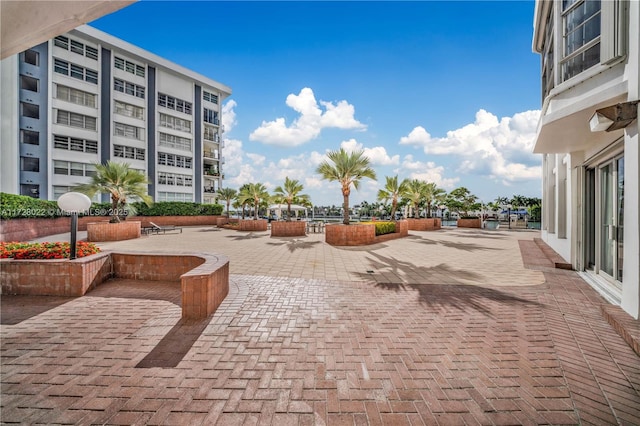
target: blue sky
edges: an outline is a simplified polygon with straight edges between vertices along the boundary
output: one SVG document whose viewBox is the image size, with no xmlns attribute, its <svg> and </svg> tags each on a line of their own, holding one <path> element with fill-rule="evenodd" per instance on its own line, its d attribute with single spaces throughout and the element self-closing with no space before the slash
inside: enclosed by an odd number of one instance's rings
<svg viewBox="0 0 640 426">
<path fill-rule="evenodd" d="M 300 180 L 316 205 L 341 205 L 342 199 L 338 184 L 322 181 L 314 171 L 328 149 L 364 149 L 378 175 L 378 181 L 363 181 L 360 191 L 352 191 L 351 205 L 364 200 L 373 202 L 387 175 L 423 179 L 449 190 L 463 185 L 484 201 L 516 194 L 539 197 L 541 192 L 541 157 L 531 154 L 540 107 L 539 57 L 531 49 L 534 1 L 462 2 L 295 2 L 141 1 L 94 22 L 90 25 L 233 88 L 233 95 L 224 102 L 225 144 L 224 186 L 237 187 L 248 182 L 263 182 L 270 190 L 283 183 L 286 176 Z"/>
</svg>

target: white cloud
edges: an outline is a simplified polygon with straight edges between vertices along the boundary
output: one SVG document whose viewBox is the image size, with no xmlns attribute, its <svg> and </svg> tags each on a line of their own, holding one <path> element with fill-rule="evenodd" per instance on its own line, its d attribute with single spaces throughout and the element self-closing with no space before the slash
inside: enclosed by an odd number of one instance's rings
<svg viewBox="0 0 640 426">
<path fill-rule="evenodd" d="M 476 113 L 475 121 L 458 129 L 447 132 L 446 136 L 441 138 L 433 138 L 425 128 L 418 126 L 400 140 L 401 145 L 421 146 L 426 154 L 439 155 L 452 155 L 461 157 L 459 171 L 473 174 L 482 175 L 507 182 L 535 179 L 541 176 L 540 158 L 532 153 L 538 119 L 541 111 L 529 111 L 518 113 L 511 117 L 504 117 L 500 120 L 494 115 L 482 109 Z"/>
<path fill-rule="evenodd" d="M 368 157 L 372 165 L 378 165 L 383 166 L 392 165 L 398 165 L 400 157 L 399 155 L 389 156 L 385 148 L 381 146 L 372 148 L 365 148 L 353 138 L 341 143 L 341 148 L 348 152 L 352 152 L 358 150 L 363 150 L 366 157 Z"/>
<path fill-rule="evenodd" d="M 344 100 L 334 103 L 323 101 L 317 102 L 311 88 L 303 88 L 298 95 L 290 94 L 286 97 L 286 104 L 301 115 L 288 126 L 284 117 L 279 117 L 272 121 L 263 121 L 261 125 L 250 134 L 249 139 L 267 144 L 287 147 L 298 146 L 318 137 L 324 128 L 352 129 L 363 130 L 367 127 L 354 118 L 355 108 Z M 324 113 L 320 106 L 324 107 Z"/>
<path fill-rule="evenodd" d="M 252 160 L 253 164 L 259 166 L 263 165 L 266 159 L 267 158 L 263 155 L 252 153 L 246 153 L 247 157 L 251 160 Z"/>
<path fill-rule="evenodd" d="M 234 100 L 230 100 L 224 104 L 222 108 L 222 123 L 225 129 L 225 132 L 230 132 L 234 128 L 237 123 L 236 117 L 235 108 L 237 104 Z"/>
<path fill-rule="evenodd" d="M 413 155 L 406 155 L 403 160 L 400 169 L 395 171 L 398 173 L 402 172 L 404 174 L 408 173 L 407 177 L 410 179 L 417 179 L 435 183 L 440 188 L 447 190 L 453 189 L 460 180 L 458 177 L 454 178 L 445 178 L 444 175 L 445 170 L 443 166 L 438 166 L 433 162 L 423 162 L 414 160 Z"/>
</svg>

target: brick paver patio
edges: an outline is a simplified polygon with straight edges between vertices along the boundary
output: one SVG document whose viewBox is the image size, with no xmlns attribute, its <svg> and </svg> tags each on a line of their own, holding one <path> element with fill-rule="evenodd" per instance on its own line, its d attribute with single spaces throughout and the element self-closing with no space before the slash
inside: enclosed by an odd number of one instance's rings
<svg viewBox="0 0 640 426">
<path fill-rule="evenodd" d="M 271 424 L 275 425 L 410 424 L 640 424 L 640 358 L 602 317 L 601 306 L 607 303 L 573 272 L 553 268 L 533 239 L 538 233 L 461 230 L 411 233 L 411 237 L 365 248 L 340 249 L 324 245 L 321 234 L 297 239 L 270 239 L 266 233 L 245 234 L 188 227 L 183 234 L 154 236 L 102 246 L 120 250 L 211 251 L 228 255 L 231 263 L 231 292 L 217 312 L 204 322 L 180 321 L 179 288 L 175 283 L 146 283 L 118 280 L 102 285 L 84 297 L 72 299 L 2 296 L 1 419 L 3 423 L 45 424 Z"/>
</svg>

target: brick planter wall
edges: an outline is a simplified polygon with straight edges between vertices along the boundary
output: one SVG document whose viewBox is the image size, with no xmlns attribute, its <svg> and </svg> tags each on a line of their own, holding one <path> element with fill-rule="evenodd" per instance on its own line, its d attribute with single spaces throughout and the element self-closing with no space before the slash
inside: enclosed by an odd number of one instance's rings
<svg viewBox="0 0 640 426">
<path fill-rule="evenodd" d="M 405 220 L 409 223 L 408 224 L 409 230 L 422 231 L 428 231 L 432 230 L 441 229 L 441 220 L 438 218 L 434 218 L 416 219 L 410 218 Z"/>
<path fill-rule="evenodd" d="M 306 234 L 306 222 L 302 221 L 272 221 L 271 224 L 271 237 L 282 237 L 305 236 Z"/>
<path fill-rule="evenodd" d="M 216 220 L 216 225 L 218 228 L 222 228 L 225 225 L 229 223 L 229 218 L 225 217 L 217 217 Z"/>
<path fill-rule="evenodd" d="M 457 222 L 457 227 L 460 228 L 481 228 L 481 219 L 479 218 L 474 218 L 470 219 L 458 219 Z"/>
<path fill-rule="evenodd" d="M 112 277 L 150 281 L 180 281 L 182 294 L 182 317 L 189 319 L 205 318 L 214 312 L 229 292 L 229 260 L 225 256 L 206 254 L 190 254 L 110 253 L 100 253 L 95 255 L 73 260 L 22 260 L 4 259 L 0 260 L 2 294 L 11 294 L 53 296 L 81 296 L 94 287 Z"/>
<path fill-rule="evenodd" d="M 84 295 L 87 291 L 108 278 L 111 273 L 111 259 L 108 253 L 101 253 L 72 260 L 22 260 L 0 259 L 1 278 L 1 294 L 11 294 L 45 296 L 62 296 L 75 297 Z"/>
<path fill-rule="evenodd" d="M 238 231 L 267 231 L 268 220 L 264 219 L 255 220 L 251 219 L 239 219 L 239 226 Z"/>
<path fill-rule="evenodd" d="M 128 220 L 118 223 L 101 222 L 97 223 L 87 223 L 87 241 L 92 242 L 117 241 L 139 238 L 141 234 L 141 222 L 137 221 Z"/>
</svg>

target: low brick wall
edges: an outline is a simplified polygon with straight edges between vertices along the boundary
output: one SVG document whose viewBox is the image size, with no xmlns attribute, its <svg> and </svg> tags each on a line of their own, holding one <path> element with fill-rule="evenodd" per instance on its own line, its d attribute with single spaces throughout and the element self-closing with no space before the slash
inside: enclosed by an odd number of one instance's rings
<svg viewBox="0 0 640 426">
<path fill-rule="evenodd" d="M 119 241 L 138 238 L 141 236 L 141 222 L 137 221 L 128 220 L 118 223 L 100 222 L 87 224 L 87 241 L 92 242 Z"/>
<path fill-rule="evenodd" d="M 189 319 L 205 318 L 214 312 L 229 292 L 229 260 L 225 256 L 195 253 L 183 254 L 168 254 L 132 253 L 102 253 L 74 260 L 24 260 L 0 259 L 1 280 L 1 294 L 39 295 L 44 296 L 81 296 L 94 287 L 112 277 L 151 281 L 180 281 L 182 294 L 182 317 Z"/>
<path fill-rule="evenodd" d="M 240 219 L 239 224 L 238 231 L 267 231 L 268 221 L 265 219 L 260 219 L 256 220 L 250 219 Z"/>
<path fill-rule="evenodd" d="M 479 218 L 473 218 L 469 219 L 458 219 L 457 222 L 457 227 L 460 228 L 481 228 L 481 219 Z"/>
<path fill-rule="evenodd" d="M 306 234 L 306 227 L 307 223 L 303 221 L 272 221 L 271 224 L 271 237 L 282 237 L 305 236 Z"/>
<path fill-rule="evenodd" d="M 222 228 L 225 225 L 229 223 L 229 218 L 225 217 L 217 217 L 216 220 L 216 225 L 218 228 Z"/>
<path fill-rule="evenodd" d="M 41 296 L 59 296 L 76 297 L 81 296 L 91 289 L 111 276 L 111 256 L 107 253 L 101 253 L 90 256 L 71 260 L 24 260 L 0 259 L 1 294 L 11 294 Z"/>
<path fill-rule="evenodd" d="M 408 224 L 409 230 L 422 231 L 428 231 L 432 230 L 441 229 L 441 220 L 438 218 L 433 218 L 417 219 L 409 218 L 405 220 L 409 223 Z"/>
<path fill-rule="evenodd" d="M 63 217 L 59 218 L 50 218 L 16 219 L 4 220 L 0 221 L 0 241 L 8 242 L 15 241 L 28 241 L 46 236 L 70 232 L 70 217 Z M 217 225 L 218 218 L 227 218 L 219 216 L 136 216 L 129 219 L 129 220 L 141 222 L 141 227 L 148 227 L 152 221 L 159 226 L 208 226 Z M 78 231 L 87 231 L 87 223 L 105 223 L 109 222 L 109 218 L 100 216 L 84 216 L 78 218 Z"/>
<path fill-rule="evenodd" d="M 375 235 L 375 224 L 352 224 L 348 225 L 340 224 L 330 224 L 326 225 L 325 230 L 326 237 L 325 238 L 326 243 L 335 246 L 355 246 L 370 245 L 408 236 L 408 224 L 406 220 L 396 222 L 396 232 L 379 236 Z"/>
</svg>

